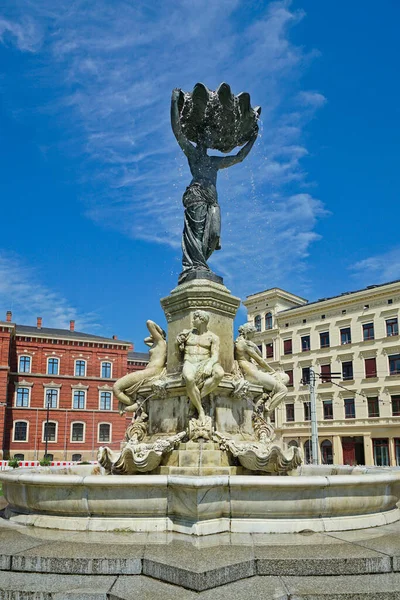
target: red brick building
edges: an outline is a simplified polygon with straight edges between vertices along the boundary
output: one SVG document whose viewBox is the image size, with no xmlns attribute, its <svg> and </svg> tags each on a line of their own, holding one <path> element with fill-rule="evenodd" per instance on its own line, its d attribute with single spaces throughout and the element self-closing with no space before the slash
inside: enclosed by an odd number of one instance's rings
<svg viewBox="0 0 400 600">
<path fill-rule="evenodd" d="M 6 321 L 0 321 L 0 431 L 1 457 L 17 456 L 21 460 L 37 460 L 44 457 L 47 437 L 47 453 L 53 460 L 95 460 L 98 446 L 105 445 L 117 450 L 123 439 L 127 423 L 118 413 L 118 403 L 111 392 L 114 381 L 128 372 L 145 368 L 149 356 L 144 353 L 135 353 L 130 342 L 75 331 L 73 320 L 69 330 L 42 327 L 42 318 L 38 318 L 36 327 L 12 323 L 12 312 L 7 312 Z"/>
</svg>

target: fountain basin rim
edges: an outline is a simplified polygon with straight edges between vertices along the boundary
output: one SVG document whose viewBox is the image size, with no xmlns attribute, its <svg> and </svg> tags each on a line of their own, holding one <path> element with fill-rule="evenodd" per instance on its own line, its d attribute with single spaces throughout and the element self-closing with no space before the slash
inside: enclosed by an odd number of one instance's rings
<svg viewBox="0 0 400 600">
<path fill-rule="evenodd" d="M 0 473 L 0 480 L 4 483 L 56 486 L 60 485 L 100 487 L 153 487 L 178 486 L 195 488 L 228 486 L 235 487 L 248 487 L 263 488 L 267 487 L 294 488 L 317 488 L 331 486 L 337 486 L 370 485 L 376 482 L 382 484 L 400 482 L 400 470 L 387 472 L 381 471 L 374 473 L 360 473 L 313 475 L 298 474 L 291 476 L 257 475 L 180 475 L 150 474 L 116 475 L 70 474 L 56 470 L 65 471 L 65 467 L 53 467 L 51 471 L 46 467 L 39 468 L 33 467 Z"/>
</svg>

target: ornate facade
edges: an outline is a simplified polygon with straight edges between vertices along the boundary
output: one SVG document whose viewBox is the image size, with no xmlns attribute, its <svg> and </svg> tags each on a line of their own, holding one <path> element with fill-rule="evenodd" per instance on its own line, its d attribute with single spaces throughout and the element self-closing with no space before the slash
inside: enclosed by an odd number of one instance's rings
<svg viewBox="0 0 400 600">
<path fill-rule="evenodd" d="M 248 296 L 244 303 L 248 311 L 248 320 L 258 329 L 253 339 L 273 368 L 280 363 L 289 377 L 289 392 L 283 404 L 277 408 L 275 415 L 276 432 L 287 444 L 297 445 L 303 449 L 306 461 L 310 459 L 311 441 L 310 398 L 308 381 L 311 367 L 316 374 L 316 390 L 320 461 L 337 464 L 400 465 L 400 345 L 399 330 L 400 280 L 380 285 L 371 285 L 364 289 L 310 302 L 279 288 L 273 288 Z"/>
</svg>

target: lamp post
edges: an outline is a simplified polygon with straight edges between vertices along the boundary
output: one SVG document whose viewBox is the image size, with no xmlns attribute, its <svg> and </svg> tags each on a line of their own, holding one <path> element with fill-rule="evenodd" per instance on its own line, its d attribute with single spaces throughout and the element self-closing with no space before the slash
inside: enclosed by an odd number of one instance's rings
<svg viewBox="0 0 400 600">
<path fill-rule="evenodd" d="M 45 436 L 45 453 L 44 458 L 47 458 L 48 446 L 48 429 L 49 419 L 50 399 L 50 395 L 48 391 L 47 390 L 46 399 L 46 415 Z"/>
</svg>

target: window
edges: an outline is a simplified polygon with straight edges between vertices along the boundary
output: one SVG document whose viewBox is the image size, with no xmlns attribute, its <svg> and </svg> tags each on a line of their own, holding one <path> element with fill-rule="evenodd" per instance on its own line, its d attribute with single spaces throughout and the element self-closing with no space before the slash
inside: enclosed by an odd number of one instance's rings
<svg viewBox="0 0 400 600">
<path fill-rule="evenodd" d="M 288 387 L 293 387 L 293 370 L 289 370 L 284 372 L 289 376 L 289 382 L 287 384 Z"/>
<path fill-rule="evenodd" d="M 392 416 L 400 416 L 400 395 L 393 395 L 395 396 L 391 396 L 392 412 Z"/>
<path fill-rule="evenodd" d="M 310 382 L 310 367 L 305 367 L 303 368 L 302 369 L 302 381 L 303 385 L 308 385 Z"/>
<path fill-rule="evenodd" d="M 396 466 L 400 466 L 400 438 L 395 438 L 394 440 L 395 446 L 395 450 Z"/>
<path fill-rule="evenodd" d="M 47 409 L 47 406 L 52 409 L 56 409 L 58 405 L 58 389 L 46 389 L 45 402 L 45 406 Z"/>
<path fill-rule="evenodd" d="M 31 371 L 31 357 L 29 356 L 24 355 L 19 357 L 19 372 L 22 373 L 30 373 Z"/>
<path fill-rule="evenodd" d="M 100 394 L 100 410 L 111 410 L 111 392 L 102 391 Z"/>
<path fill-rule="evenodd" d="M 341 345 L 342 343 L 342 345 L 351 343 L 351 330 L 349 326 L 348 328 L 344 328 L 340 329 Z"/>
<path fill-rule="evenodd" d="M 330 383 L 331 381 L 331 365 L 329 364 L 325 364 L 327 365 L 321 365 L 321 382 L 324 383 Z"/>
<path fill-rule="evenodd" d="M 377 376 L 376 367 L 376 358 L 369 358 L 365 359 L 365 377 L 368 378 L 372 378 Z"/>
<path fill-rule="evenodd" d="M 273 343 L 269 343 L 267 344 L 266 345 L 266 358 L 273 358 Z"/>
<path fill-rule="evenodd" d="M 320 348 L 326 348 L 330 346 L 330 339 L 329 332 L 323 332 L 321 333 L 320 334 Z"/>
<path fill-rule="evenodd" d="M 29 389 L 27 388 L 19 387 L 18 389 L 17 387 L 16 400 L 16 406 L 19 407 L 28 407 L 29 405 Z"/>
<path fill-rule="evenodd" d="M 270 420 L 270 422 L 273 424 L 277 423 L 276 422 L 276 411 L 274 410 L 269 414 Z"/>
<path fill-rule="evenodd" d="M 368 399 L 367 397 L 368 411 L 368 417 L 379 417 L 379 402 L 378 397 L 369 397 Z"/>
<path fill-rule="evenodd" d="M 14 441 L 27 441 L 28 437 L 27 438 L 28 426 L 27 422 L 23 421 L 16 421 L 14 424 Z"/>
<path fill-rule="evenodd" d="M 311 402 L 307 401 L 305 402 L 304 403 L 304 421 L 310 421 L 311 419 Z"/>
<path fill-rule="evenodd" d="M 395 375 L 400 374 L 400 354 L 396 354 L 398 355 L 392 355 L 388 357 L 389 361 L 389 371 L 390 375 Z"/>
<path fill-rule="evenodd" d="M 332 400 L 324 400 L 323 403 L 323 416 L 324 420 L 332 420 L 333 418 L 333 407 Z"/>
<path fill-rule="evenodd" d="M 321 454 L 322 464 L 333 464 L 333 453 L 332 442 L 329 440 L 324 440 L 321 444 Z"/>
<path fill-rule="evenodd" d="M 256 315 L 254 319 L 254 325 L 256 329 L 257 332 L 261 331 L 261 315 Z"/>
<path fill-rule="evenodd" d="M 384 439 L 373 439 L 373 445 L 374 461 L 376 466 L 389 466 L 389 455 L 388 438 Z"/>
<path fill-rule="evenodd" d="M 73 441 L 84 441 L 84 423 L 78 423 L 80 422 L 76 423 L 72 423 L 71 428 L 72 432 L 71 439 Z"/>
<path fill-rule="evenodd" d="M 73 454 L 71 459 L 73 463 L 74 462 L 78 462 L 82 460 L 82 454 Z"/>
<path fill-rule="evenodd" d="M 285 355 L 292 354 L 292 339 L 287 339 L 283 341 L 284 349 L 284 353 Z"/>
<path fill-rule="evenodd" d="M 54 422 L 44 422 L 43 427 L 43 441 L 46 441 L 46 434 L 47 436 L 47 441 L 54 442 L 56 441 L 56 434 L 57 424 Z"/>
<path fill-rule="evenodd" d="M 272 316 L 272 314 L 273 313 L 269 312 L 265 315 L 265 329 L 267 330 L 272 329 L 273 325 Z"/>
<path fill-rule="evenodd" d="M 355 418 L 355 402 L 354 398 L 347 398 L 349 399 L 344 399 L 345 417 L 346 418 Z"/>
<path fill-rule="evenodd" d="M 306 336 L 302 336 L 301 339 L 301 346 L 302 352 L 309 351 L 310 349 L 310 336 L 308 335 Z"/>
<path fill-rule="evenodd" d="M 370 340 L 374 340 L 374 323 L 366 323 L 368 324 L 363 324 L 363 340 L 365 341 Z"/>
<path fill-rule="evenodd" d="M 14 455 L 14 458 L 19 461 L 24 461 L 24 454 L 22 454 L 18 453 Z"/>
<path fill-rule="evenodd" d="M 47 374 L 54 375 L 58 375 L 59 369 L 59 359 L 57 358 L 50 358 L 48 359 L 47 370 Z"/>
<path fill-rule="evenodd" d="M 393 318 L 386 320 L 386 328 L 387 336 L 391 336 L 398 335 L 398 319 L 396 318 Z"/>
<path fill-rule="evenodd" d="M 99 436 L 98 438 L 99 442 L 109 442 L 110 440 L 110 434 L 111 428 L 110 424 L 106 423 L 100 423 L 99 426 Z"/>
<path fill-rule="evenodd" d="M 289 422 L 294 422 L 295 418 L 294 413 L 294 405 L 293 403 L 289 403 L 287 404 L 286 405 L 286 421 Z"/>
<path fill-rule="evenodd" d="M 393 300 L 392 299 L 388 299 L 387 304 L 389 304 L 389 305 L 393 303 Z"/>
<path fill-rule="evenodd" d="M 111 378 L 111 363 L 109 362 L 103 362 L 101 365 L 101 377 L 104 378 Z"/>
<path fill-rule="evenodd" d="M 75 376 L 82 377 L 84 377 L 86 374 L 86 361 L 84 360 L 76 360 L 75 363 Z"/>
<path fill-rule="evenodd" d="M 261 356 L 263 356 L 262 347 L 262 345 L 257 345 L 257 347 Z"/>
<path fill-rule="evenodd" d="M 49 461 L 53 462 L 54 458 L 54 455 L 50 453 L 48 453 L 45 455 L 46 457 Z"/>
<path fill-rule="evenodd" d="M 85 395 L 86 397 L 85 391 L 81 390 L 74 390 L 73 397 L 73 408 L 76 409 L 84 409 L 85 407 Z"/>
<path fill-rule="evenodd" d="M 352 361 L 347 361 L 342 363 L 342 379 L 345 380 L 353 380 L 354 377 L 353 372 L 353 366 Z"/>
</svg>

